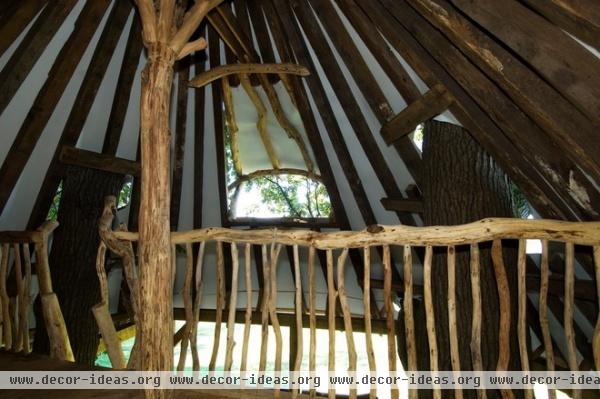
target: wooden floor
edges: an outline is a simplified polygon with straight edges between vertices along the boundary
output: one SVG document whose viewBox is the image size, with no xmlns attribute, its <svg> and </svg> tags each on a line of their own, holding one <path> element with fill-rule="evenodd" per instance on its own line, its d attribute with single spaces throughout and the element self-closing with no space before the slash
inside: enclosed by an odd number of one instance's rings
<svg viewBox="0 0 600 399">
<path fill-rule="evenodd" d="M 0 399 L 46 399 L 50 397 L 64 399 L 91 399 L 95 398 L 110 399 L 143 399 L 143 393 L 139 390 L 0 390 Z M 25 371 L 39 371 L 43 370 L 54 371 L 73 371 L 90 369 L 77 364 L 54 360 L 46 357 L 33 354 L 26 356 L 0 351 L 0 371 L 10 371 L 14 370 Z M 175 390 L 175 399 L 197 399 L 201 398 L 248 399 L 269 399 L 273 397 L 272 391 L 262 390 Z M 287 392 L 281 392 L 281 399 L 289 399 L 292 395 Z"/>
</svg>

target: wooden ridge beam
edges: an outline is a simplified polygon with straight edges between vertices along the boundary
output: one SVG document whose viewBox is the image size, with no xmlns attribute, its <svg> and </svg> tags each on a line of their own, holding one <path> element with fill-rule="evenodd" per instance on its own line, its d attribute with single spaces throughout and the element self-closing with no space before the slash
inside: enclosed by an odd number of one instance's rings
<svg viewBox="0 0 600 399">
<path fill-rule="evenodd" d="M 352 75 L 354 79 L 374 114 L 383 126 L 393 115 L 393 110 L 385 95 L 342 21 L 330 0 L 309 0 L 315 13 L 310 12 L 310 5 L 305 3 L 306 12 L 314 17 L 316 15 L 325 29 L 334 46 Z M 393 145 L 413 178 L 418 184 L 420 179 L 422 162 L 420 153 L 410 138 L 404 138 Z M 325 45 L 327 43 L 321 30 L 314 27 L 312 31 L 319 32 Z"/>
<path fill-rule="evenodd" d="M 19 36 L 31 21 L 46 4 L 49 0 L 24 0 L 20 1 L 2 1 L 2 12 L 0 15 L 0 57 Z"/>
<path fill-rule="evenodd" d="M 440 114 L 447 110 L 454 100 L 449 92 L 441 84 L 437 84 L 419 99 L 411 104 L 382 126 L 381 133 L 386 143 L 390 144 L 405 137 L 416 129 L 418 125 L 423 123 Z"/>
<path fill-rule="evenodd" d="M 600 10 L 597 3 L 593 0 L 563 0 L 559 1 L 537 0 L 523 0 L 525 3 L 561 28 L 583 41 L 599 50 L 600 50 Z"/>
<path fill-rule="evenodd" d="M 428 52 L 413 36 L 381 3 L 377 2 L 368 8 L 359 3 L 364 11 L 385 36 L 393 47 L 402 54 L 404 58 L 424 81 L 431 87 L 438 83 L 442 83 L 452 94 L 457 101 L 449 109 L 510 176 L 525 193 L 534 206 L 547 217 L 552 218 L 577 220 L 578 216 L 564 201 L 540 173 L 514 146 L 504 133 L 489 116 L 470 96 L 454 78 Z M 423 29 L 428 28 L 428 24 L 424 24 Z"/>
<path fill-rule="evenodd" d="M 417 213 L 422 214 L 424 210 L 423 204 L 423 200 L 406 199 L 386 198 L 382 198 L 381 203 L 386 210 L 391 211 L 400 212 Z"/>
<path fill-rule="evenodd" d="M 108 172 L 117 174 L 139 176 L 140 172 L 140 166 L 139 162 L 132 161 L 125 159 L 68 146 L 63 146 L 60 151 L 58 159 L 63 165 L 74 165 Z"/>
<path fill-rule="evenodd" d="M 113 54 L 132 9 L 132 5 L 127 2 L 117 2 L 111 11 L 95 49 L 73 105 L 41 187 L 29 220 L 29 226 L 35 226 L 45 219 L 53 197 L 65 170 L 58 160 L 62 146 L 75 146 L 81 134 Z M 74 31 L 61 51 L 48 77 L 48 81 L 39 94 L 37 99 L 19 133 L 30 136 L 37 141 L 42 133 L 52 112 L 69 81 L 64 74 L 70 75 L 74 72 L 81 57 L 98 26 L 97 21 L 101 19 L 110 3 L 102 0 L 92 6 L 87 3 L 79 18 Z M 36 143 L 28 141 L 16 143 L 27 144 L 26 148 L 28 157 L 20 159 L 24 166 Z M 36 107 L 38 100 L 41 108 L 42 112 Z"/>
<path fill-rule="evenodd" d="M 452 4 L 504 43 L 527 62 L 564 96 L 577 106 L 593 121 L 598 121 L 600 113 L 600 76 L 597 72 L 600 68 L 600 60 L 558 27 L 515 0 L 510 0 L 499 2 L 495 0 L 478 0 L 475 5 L 471 0 L 450 0 Z"/>
<path fill-rule="evenodd" d="M 0 114 L 4 111 L 17 92 L 39 58 L 76 4 L 78 0 L 58 0 L 49 2 L 42 11 L 0 73 Z M 11 37 L 11 25 L 21 22 L 27 24 L 44 5 L 47 1 L 29 0 L 19 4 L 16 12 L 0 30 L 0 53 L 4 52 L 3 48 L 13 42 L 5 43 L 9 38 L 14 41 L 17 37 Z"/>
<path fill-rule="evenodd" d="M 600 142 L 595 139 L 600 125 L 591 121 L 551 86 L 521 61 L 506 50 L 479 28 L 461 15 L 445 0 L 408 0 L 412 6 L 450 39 L 476 65 L 504 90 L 513 101 L 543 130 L 531 131 L 526 136 L 537 134 L 541 136 L 538 141 L 532 144 L 538 152 L 541 144 L 546 143 L 549 135 L 561 148 L 556 150 L 560 156 L 564 152 L 573 163 L 566 173 L 577 170 L 576 164 L 580 166 L 600 182 L 600 165 L 595 154 L 600 151 Z M 585 186 L 586 177 L 582 176 L 568 177 L 577 180 L 580 185 Z M 554 158 L 554 154 L 550 154 L 550 159 L 538 153 L 550 164 L 548 160 Z M 587 187 L 591 193 L 598 190 L 592 187 Z"/>
</svg>

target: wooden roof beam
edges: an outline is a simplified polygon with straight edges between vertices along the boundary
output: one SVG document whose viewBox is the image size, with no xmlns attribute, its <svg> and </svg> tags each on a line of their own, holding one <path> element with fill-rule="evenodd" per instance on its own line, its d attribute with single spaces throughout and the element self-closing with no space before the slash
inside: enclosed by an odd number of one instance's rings
<svg viewBox="0 0 600 399">
<path fill-rule="evenodd" d="M 386 143 L 390 144 L 405 137 L 414 131 L 419 125 L 444 112 L 454 101 L 451 95 L 442 84 L 437 84 L 419 99 L 411 104 L 390 120 L 382 127 L 381 133 Z"/>
<path fill-rule="evenodd" d="M 49 0 L 30 0 L 16 1 L 3 1 L 1 6 L 0 23 L 0 57 L 19 36 L 31 21 L 46 4 Z"/>
<path fill-rule="evenodd" d="M 92 169 L 104 171 L 117 174 L 139 176 L 140 172 L 140 166 L 139 162 L 132 161 L 125 159 L 76 148 L 68 146 L 63 146 L 60 151 L 59 160 L 62 164 L 69 165 L 74 165 Z"/>
<path fill-rule="evenodd" d="M 563 29 L 590 45 L 600 50 L 600 10 L 597 3 L 593 0 L 564 0 L 558 1 L 536 0 L 523 0 L 526 4 Z"/>
</svg>

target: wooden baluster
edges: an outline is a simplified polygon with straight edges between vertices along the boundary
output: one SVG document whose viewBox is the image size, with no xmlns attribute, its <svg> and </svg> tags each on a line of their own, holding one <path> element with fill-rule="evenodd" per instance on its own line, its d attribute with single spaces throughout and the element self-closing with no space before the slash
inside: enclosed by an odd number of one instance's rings
<svg viewBox="0 0 600 399">
<path fill-rule="evenodd" d="M 190 343 L 192 355 L 193 367 L 193 372 L 198 372 L 200 368 L 199 356 L 197 346 L 198 325 L 203 291 L 203 264 L 206 242 L 201 241 L 196 266 L 195 284 L 196 290 L 196 295 L 194 303 L 194 313 Z"/>
<path fill-rule="evenodd" d="M 249 242 L 245 247 L 245 275 L 246 297 L 246 301 L 245 320 L 243 340 L 241 364 L 240 369 L 242 371 L 247 371 L 247 358 L 249 347 L 249 341 L 252 316 L 252 299 L 253 297 L 251 267 L 252 263 L 251 252 L 252 246 Z"/>
<path fill-rule="evenodd" d="M 96 259 L 96 270 L 99 282 L 101 301 L 91 309 L 98 325 L 100 333 L 104 341 L 112 367 L 115 369 L 121 369 L 125 368 L 126 364 L 122 350 L 121 343 L 116 331 L 108 306 L 108 286 L 107 277 L 105 269 L 105 260 L 107 247 L 103 241 L 100 241 Z"/>
<path fill-rule="evenodd" d="M 371 259 L 370 255 L 371 249 L 367 246 L 363 248 L 364 260 L 364 270 L 363 293 L 364 318 L 365 328 L 365 340 L 369 369 L 371 373 L 375 374 L 376 370 L 376 363 L 374 353 L 372 338 L 371 307 L 371 303 L 369 294 L 370 290 L 371 270 Z M 376 399 L 377 395 L 376 385 L 373 383 L 369 393 L 369 399 Z"/>
<path fill-rule="evenodd" d="M 403 299 L 406 349 L 407 353 L 407 370 L 412 371 L 417 371 L 416 339 L 415 332 L 413 310 L 413 274 L 412 249 L 410 245 L 405 245 L 403 255 L 404 292 L 404 301 Z M 409 389 L 409 399 L 418 399 L 418 389 Z"/>
<path fill-rule="evenodd" d="M 315 263 L 315 259 L 316 249 L 312 245 L 309 249 L 308 265 L 309 287 L 309 326 L 310 330 L 309 351 L 309 371 L 313 374 L 316 370 L 316 286 Z M 316 398 L 316 391 L 313 380 L 311 380 L 309 388 L 309 398 L 312 399 Z"/>
<path fill-rule="evenodd" d="M 472 326 L 470 347 L 473 366 L 473 371 L 483 371 L 481 347 L 481 325 L 482 315 L 481 294 L 480 271 L 480 253 L 478 243 L 473 243 L 470 247 L 470 269 L 471 283 L 472 305 Z M 477 389 L 477 395 L 479 399 L 483 399 L 487 397 L 487 392 L 483 389 Z"/>
<path fill-rule="evenodd" d="M 267 251 L 267 246 L 263 244 L 261 247 L 262 253 L 263 275 L 263 291 L 261 309 L 262 313 L 261 318 L 261 348 L 259 364 L 259 371 L 265 371 L 266 367 L 267 357 L 268 337 L 269 317 L 270 278 L 270 272 L 269 261 Z"/>
<path fill-rule="evenodd" d="M 501 240 L 494 240 L 492 246 L 492 261 L 494 269 L 499 298 L 499 312 L 500 316 L 499 323 L 499 351 L 496 371 L 507 371 L 510 358 L 510 321 L 511 317 L 510 306 L 510 293 L 508 279 L 506 273 L 503 257 L 502 244 Z M 514 393 L 509 389 L 503 389 L 501 392 L 503 399 L 510 399 L 514 398 Z"/>
<path fill-rule="evenodd" d="M 214 371 L 215 369 L 218 353 L 220 341 L 224 297 L 225 295 L 224 272 L 224 264 L 223 243 L 217 240 L 216 244 L 217 266 L 217 287 L 216 310 L 215 326 L 212 353 L 209 365 L 209 371 Z"/>
<path fill-rule="evenodd" d="M 596 371 L 600 371 L 600 311 L 599 313 L 593 336 L 593 348 L 594 356 Z M 598 302 L 600 307 L 600 246 L 595 246 L 593 249 L 593 253 L 595 265 L 596 282 L 597 288 Z"/>
<path fill-rule="evenodd" d="M 338 259 L 337 268 L 338 292 L 341 307 L 344 321 L 344 326 L 348 352 L 349 362 L 348 371 L 352 373 L 356 372 L 357 366 L 357 357 L 353 334 L 352 323 L 352 317 L 345 287 L 345 265 L 348 254 L 348 248 L 345 248 L 340 255 Z M 350 399 L 357 399 L 357 393 L 356 389 L 350 388 Z"/>
<path fill-rule="evenodd" d="M 18 331 L 17 308 L 17 297 L 9 297 L 9 317 L 11 320 L 11 328 L 12 344 L 13 346 L 11 350 L 16 351 L 19 339 Z"/>
<path fill-rule="evenodd" d="M 552 341 L 548 317 L 548 308 L 547 301 L 549 285 L 549 255 L 548 240 L 542 240 L 541 271 L 540 293 L 539 302 L 539 317 L 543 338 L 543 342 L 545 350 L 546 362 L 546 367 L 549 372 L 553 372 L 555 369 L 555 361 Z M 556 390 L 548 388 L 549 399 L 556 399 Z"/>
<path fill-rule="evenodd" d="M 226 371 L 231 371 L 233 360 L 233 351 L 235 344 L 234 338 L 235 318 L 237 307 L 238 278 L 239 268 L 239 262 L 237 244 L 233 241 L 231 244 L 232 272 L 231 291 L 230 296 L 229 309 L 227 325 L 227 336 L 226 353 L 224 369 Z"/>
<path fill-rule="evenodd" d="M 28 243 L 23 243 L 23 257 L 25 268 L 24 288 L 23 305 L 23 350 L 26 354 L 31 352 L 31 348 L 29 336 L 29 311 L 32 304 L 32 299 L 30 294 L 31 290 L 31 282 L 32 274 L 30 250 Z"/>
<path fill-rule="evenodd" d="M 300 371 L 302 361 L 303 347 L 303 332 L 302 309 L 302 289 L 300 269 L 299 249 L 297 245 L 293 245 L 293 255 L 295 279 L 295 301 L 296 323 L 296 332 L 297 336 L 296 341 L 296 357 L 292 369 L 294 372 Z M 296 399 L 299 393 L 299 388 L 297 385 L 292 391 L 292 398 Z"/>
<path fill-rule="evenodd" d="M 457 327 L 456 302 L 456 255 L 454 246 L 449 246 L 447 254 L 448 280 L 448 309 L 449 331 L 451 358 L 452 369 L 454 373 L 457 374 L 461 371 Z M 463 399 L 462 387 L 455 390 L 455 399 Z"/>
<path fill-rule="evenodd" d="M 9 244 L 3 244 L 1 253 L 0 270 L 0 297 L 2 304 L 2 323 L 4 343 L 4 350 L 11 350 L 13 346 L 12 327 L 12 321 L 10 317 L 9 304 L 9 298 L 7 293 L 6 282 L 8 270 L 8 261 L 10 248 Z"/>
<path fill-rule="evenodd" d="M 22 323 L 27 315 L 23 313 L 24 308 L 22 307 L 24 301 L 23 280 L 21 256 L 19 244 L 13 244 L 14 261 L 13 266 L 15 270 L 15 278 L 17 290 L 17 295 L 14 300 L 17 307 L 13 321 L 13 328 L 14 346 L 13 350 L 16 352 L 20 352 L 23 347 L 23 328 Z"/>
<path fill-rule="evenodd" d="M 438 371 L 438 353 L 437 340 L 432 293 L 432 260 L 433 250 L 432 246 L 426 246 L 424 262 L 424 274 L 423 278 L 424 282 L 424 299 L 426 314 L 426 324 L 430 354 L 430 370 L 434 372 Z M 441 391 L 439 386 L 434 386 L 433 395 L 434 399 L 441 399 Z"/>
<path fill-rule="evenodd" d="M 277 314 L 277 272 L 278 260 L 282 246 L 282 245 L 273 243 L 271 246 L 271 252 L 270 273 L 271 283 L 270 288 L 269 313 L 272 327 L 274 332 L 276 345 L 274 371 L 279 373 L 281 370 L 282 356 L 283 343 L 281 329 Z M 274 397 L 279 399 L 280 393 L 280 389 L 278 386 L 274 391 Z"/>
<path fill-rule="evenodd" d="M 177 371 L 183 371 L 185 368 L 188 347 L 191 339 L 191 334 L 193 327 L 193 321 L 194 317 L 193 313 L 192 292 L 193 264 L 193 249 L 191 243 L 186 243 L 186 267 L 184 281 L 183 292 L 182 292 L 184 307 L 186 322 L 180 347 L 180 355 L 177 367 Z"/>
<path fill-rule="evenodd" d="M 326 251 L 327 273 L 327 296 L 328 300 L 327 305 L 328 327 L 328 342 L 329 346 L 328 351 L 328 371 L 335 371 L 335 333 L 336 323 L 335 319 L 336 315 L 336 294 L 334 283 L 333 260 L 333 251 L 330 249 Z M 336 392 L 335 389 L 330 386 L 328 390 L 328 399 L 335 399 Z"/>
<path fill-rule="evenodd" d="M 518 255 L 518 322 L 517 326 L 518 332 L 518 340 L 522 372 L 529 372 L 530 368 L 529 364 L 527 342 L 527 329 L 528 327 L 526 315 L 526 303 L 527 299 L 526 282 L 526 240 L 520 238 L 519 242 Z M 532 399 L 532 389 L 525 389 L 525 395 L 526 399 Z"/>
<path fill-rule="evenodd" d="M 564 316 L 564 326 L 568 352 L 568 366 L 571 371 L 579 371 L 577 356 L 577 350 L 575 340 L 575 335 L 573 323 L 574 303 L 574 285 L 575 281 L 574 266 L 574 243 L 567 241 L 565 251 L 565 277 Z M 581 397 L 581 390 L 577 389 L 572 389 L 572 395 L 573 399 L 577 399 Z"/>
<path fill-rule="evenodd" d="M 388 347 L 388 359 L 390 376 L 391 375 L 395 376 L 397 369 L 396 358 L 397 354 L 396 345 L 395 322 L 394 315 L 392 285 L 392 269 L 390 251 L 389 245 L 383 245 L 383 259 L 384 281 L 384 307 L 386 315 L 386 323 Z M 391 399 L 398 399 L 399 393 L 397 387 L 391 389 Z"/>
</svg>

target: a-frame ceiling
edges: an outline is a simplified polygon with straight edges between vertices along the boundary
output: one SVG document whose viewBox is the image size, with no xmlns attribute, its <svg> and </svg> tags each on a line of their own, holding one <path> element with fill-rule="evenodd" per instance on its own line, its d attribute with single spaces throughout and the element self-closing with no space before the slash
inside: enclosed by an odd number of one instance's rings
<svg viewBox="0 0 600 399">
<path fill-rule="evenodd" d="M 428 88 L 441 87 L 449 97 L 449 111 L 440 117 L 463 125 L 519 186 L 542 217 L 576 220 L 597 219 L 600 212 L 600 61 L 596 50 L 600 45 L 600 6 L 593 0 L 540 1 L 536 0 L 369 0 L 234 0 L 215 9 L 197 34 L 207 36 L 208 50 L 185 60 L 179 64 L 173 99 L 174 166 L 173 171 L 174 225 L 185 228 L 227 223 L 225 195 L 221 85 L 191 91 L 187 86 L 189 78 L 207 68 L 234 62 L 294 62 L 310 68 L 310 77 L 288 80 L 309 144 L 332 200 L 338 228 L 348 229 L 376 223 L 418 223 L 416 213 L 386 211 L 379 200 L 385 197 L 398 201 L 409 196 L 409 186 L 420 183 L 420 153 L 406 135 L 387 146 L 379 130 L 404 108 L 420 100 Z M 11 0 L 0 5 L 0 157 L 4 160 L 0 172 L 0 227 L 18 229 L 40 224 L 66 168 L 59 158 L 63 146 L 74 146 L 109 156 L 136 160 L 138 131 L 140 68 L 144 62 L 139 21 L 129 0 Z M 277 78 L 268 80 L 270 85 L 283 85 Z"/>
</svg>

